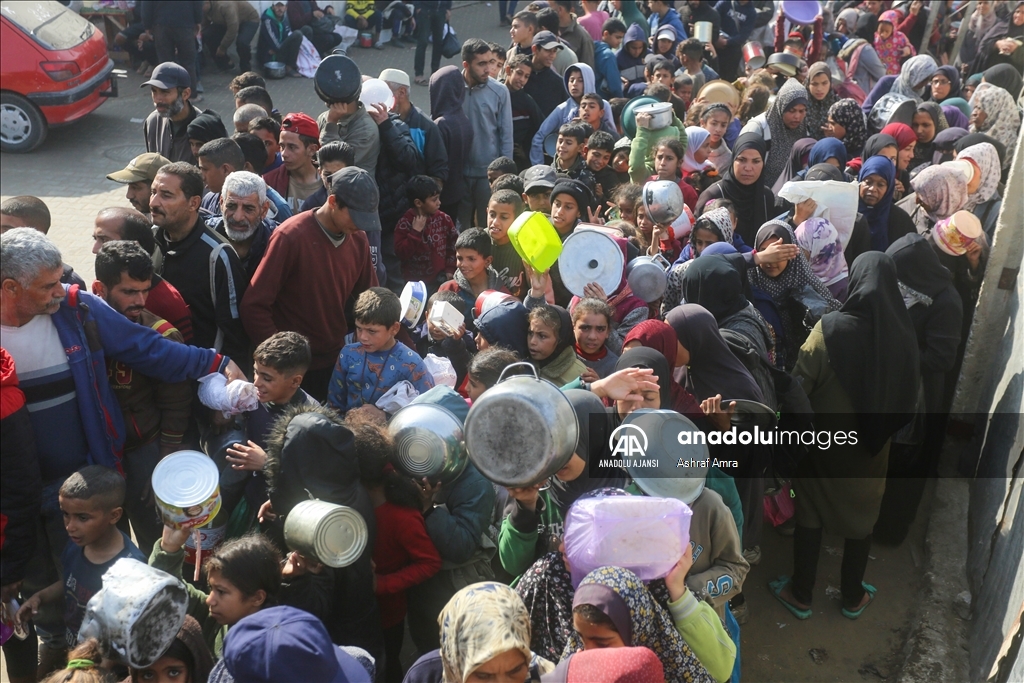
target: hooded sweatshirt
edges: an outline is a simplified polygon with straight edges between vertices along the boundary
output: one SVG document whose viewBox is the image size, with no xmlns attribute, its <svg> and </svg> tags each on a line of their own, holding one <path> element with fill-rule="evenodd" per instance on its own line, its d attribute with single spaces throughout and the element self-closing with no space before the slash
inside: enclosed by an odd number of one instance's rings
<svg viewBox="0 0 1024 683">
<path fill-rule="evenodd" d="M 527 308 L 521 303 L 517 301 L 507 301 L 496 305 L 486 311 L 478 318 L 476 323 L 478 332 L 491 346 L 499 346 L 511 350 L 521 359 L 529 359 L 527 340 L 529 325 L 528 318 L 529 314 Z"/>
<path fill-rule="evenodd" d="M 616 57 L 617 64 L 621 77 L 626 79 L 630 85 L 643 82 L 645 78 L 645 57 L 649 52 L 646 41 L 647 34 L 640 24 L 633 24 L 628 27 L 623 39 L 621 47 Z M 644 44 L 644 48 L 639 57 L 633 58 L 627 50 L 627 44 L 635 41 L 640 41 Z"/>
<path fill-rule="evenodd" d="M 547 117 L 534 137 L 531 147 L 530 154 L 531 163 L 535 165 L 544 163 L 544 139 L 552 133 L 556 133 L 561 126 L 575 118 L 578 111 L 578 102 L 570 96 L 564 102 L 555 107 Z M 593 69 L 585 63 L 577 62 L 567 68 L 562 78 L 563 92 L 568 93 L 568 82 L 572 69 L 578 68 L 583 76 L 584 84 L 583 94 L 596 92 L 595 78 Z M 604 116 L 600 128 L 618 137 L 610 104 L 604 100 Z"/>
<path fill-rule="evenodd" d="M 486 178 L 488 165 L 495 159 L 501 157 L 513 158 L 513 135 L 511 101 L 507 88 L 491 77 L 486 83 L 470 87 L 463 81 L 465 96 L 462 108 L 469 120 L 474 138 L 463 172 L 466 177 L 475 178 Z"/>
<path fill-rule="evenodd" d="M 624 96 L 616 55 L 604 41 L 599 40 L 594 42 L 595 54 L 594 60 L 597 77 L 597 88 L 596 92 L 606 99 Z"/>
<path fill-rule="evenodd" d="M 442 206 L 448 206 L 459 202 L 465 196 L 466 186 L 463 173 L 473 142 L 474 134 L 468 118 L 463 110 L 466 88 L 461 72 L 453 64 L 442 68 L 431 75 L 429 89 L 431 108 L 431 116 L 438 127 L 444 146 L 447 151 L 449 164 L 449 173 L 440 196 Z"/>
</svg>

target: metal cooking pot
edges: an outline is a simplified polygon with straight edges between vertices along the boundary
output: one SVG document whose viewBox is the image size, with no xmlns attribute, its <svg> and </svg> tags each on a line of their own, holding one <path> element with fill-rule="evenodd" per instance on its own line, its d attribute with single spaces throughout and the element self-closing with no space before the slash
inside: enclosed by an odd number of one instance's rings
<svg viewBox="0 0 1024 683">
<path fill-rule="evenodd" d="M 794 77 L 798 72 L 800 59 L 796 56 L 785 52 L 777 52 L 768 57 L 766 64 L 767 67 L 773 67 L 779 72 L 789 77 Z"/>
<path fill-rule="evenodd" d="M 640 106 L 660 102 L 652 97 L 644 95 L 632 99 L 624 105 L 621 115 L 622 127 L 626 137 L 632 139 L 636 137 L 635 109 Z"/>
<path fill-rule="evenodd" d="M 351 102 L 359 96 L 362 86 L 361 73 L 355 62 L 350 58 L 344 55 L 332 54 L 322 60 L 318 66 L 314 76 L 314 89 L 319 98 L 329 104 L 335 102 Z"/>
<path fill-rule="evenodd" d="M 423 403 L 412 403 L 396 412 L 387 426 L 395 445 L 395 467 L 408 476 L 449 482 L 457 478 L 463 471 L 468 461 L 465 450 L 463 427 L 460 421 L 453 413 L 438 405 Z"/>
<path fill-rule="evenodd" d="M 873 105 L 868 116 L 867 123 L 870 132 L 874 134 L 879 132 L 887 125 L 891 123 L 903 123 L 909 126 L 913 120 L 917 104 L 914 100 L 897 93 L 890 93 L 884 95 Z"/>
<path fill-rule="evenodd" d="M 659 224 L 672 224 L 683 212 L 684 202 L 681 189 L 675 182 L 666 180 L 649 181 L 644 185 L 642 197 L 645 210 L 652 221 Z"/>
<path fill-rule="evenodd" d="M 660 253 L 654 256 L 640 256 L 633 259 L 627 266 L 626 275 L 628 285 L 636 296 L 648 303 L 658 300 L 663 295 L 667 285 L 667 270 L 672 266 Z"/>
<path fill-rule="evenodd" d="M 474 403 L 467 416 L 465 428 L 466 444 L 470 459 L 485 477 L 496 484 L 509 487 L 524 487 L 546 480 L 565 466 L 576 451 L 579 429 L 575 412 L 568 398 L 552 383 L 539 377 L 532 364 L 520 362 L 509 365 L 501 374 L 497 384 L 485 393 Z M 531 370 L 533 376 L 517 375 L 504 379 L 510 368 L 524 365 Z"/>
<path fill-rule="evenodd" d="M 286 73 L 286 64 L 280 62 L 272 61 L 264 64 L 264 72 L 267 77 L 273 79 L 280 79 L 285 77 Z"/>
<path fill-rule="evenodd" d="M 569 292 L 579 297 L 584 298 L 584 286 L 596 281 L 608 295 L 618 290 L 621 283 L 625 263 L 622 251 L 613 238 L 606 233 L 578 227 L 563 243 L 563 251 L 558 260 L 560 273 L 563 283 Z"/>
<path fill-rule="evenodd" d="M 646 126 L 641 126 L 648 130 L 655 131 L 664 129 L 672 124 L 674 114 L 672 104 L 668 102 L 657 102 L 640 106 L 634 109 L 634 116 L 643 113 L 649 114 L 651 118 L 649 122 Z"/>
</svg>

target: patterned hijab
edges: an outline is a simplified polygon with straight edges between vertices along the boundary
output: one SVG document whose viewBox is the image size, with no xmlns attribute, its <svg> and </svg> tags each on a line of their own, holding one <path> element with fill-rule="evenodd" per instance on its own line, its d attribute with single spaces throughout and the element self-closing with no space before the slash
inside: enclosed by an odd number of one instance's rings
<svg viewBox="0 0 1024 683">
<path fill-rule="evenodd" d="M 835 283 L 847 277 L 848 271 L 838 231 L 826 218 L 812 217 L 799 225 L 795 231 L 796 243 L 809 253 L 809 264 L 813 273 L 827 286 Z"/>
<path fill-rule="evenodd" d="M 925 211 L 931 220 L 936 221 L 946 219 L 956 212 L 964 208 L 968 198 L 967 183 L 962 174 L 946 165 L 928 166 L 910 181 L 923 210 L 926 206 L 931 208 Z"/>
<path fill-rule="evenodd" d="M 481 582 L 463 588 L 451 598 L 439 616 L 440 632 L 440 651 L 443 667 L 443 683 L 464 683 L 474 671 L 494 657 L 511 650 L 519 650 L 528 664 L 535 660 L 530 647 L 530 619 L 523 602 L 511 587 L 497 582 Z M 555 666 L 546 659 L 537 659 L 541 673 L 547 673 Z"/>
<path fill-rule="evenodd" d="M 530 647 L 536 654 L 553 662 L 559 660 L 573 630 L 572 616 L 573 588 L 570 575 L 561 552 L 553 551 L 542 556 L 523 575 L 514 589 L 522 600 L 529 614 L 531 631 Z"/>
<path fill-rule="evenodd" d="M 867 129 L 863 112 L 855 100 L 850 98 L 845 98 L 834 103 L 828 113 L 831 118 L 846 129 L 846 133 L 842 141 L 847 151 L 848 158 L 859 156 L 867 136 Z"/>
<path fill-rule="evenodd" d="M 806 136 L 805 122 L 793 129 L 788 129 L 783 121 L 783 114 L 799 104 L 807 105 L 809 96 L 805 87 L 794 78 L 787 81 L 780 89 L 775 100 L 767 112 L 766 118 L 771 134 L 771 149 L 765 162 L 765 169 L 762 175 L 762 180 L 765 186 L 771 187 L 785 168 L 789 158 L 789 151 L 797 140 Z"/>
<path fill-rule="evenodd" d="M 789 307 L 784 305 L 793 297 L 809 286 L 825 301 L 827 311 L 838 310 L 841 304 L 813 273 L 806 259 L 801 254 L 789 261 L 785 269 L 778 276 L 770 277 L 759 267 L 750 269 L 749 276 L 752 285 L 767 293 L 780 308 L 780 315 L 785 325 L 789 316 Z M 756 248 L 772 237 L 778 237 L 786 244 L 795 244 L 795 236 L 788 222 L 776 219 L 768 222 L 758 231 L 755 241 Z M 797 321 L 788 321 L 795 326 Z"/>
<path fill-rule="evenodd" d="M 709 230 L 717 235 L 720 242 L 731 244 L 733 242 L 734 232 L 731 218 L 729 210 L 725 207 L 721 207 L 704 213 L 698 219 L 694 230 L 691 234 L 691 245 L 695 239 L 693 235 L 697 228 Z"/>
<path fill-rule="evenodd" d="M 889 215 L 892 207 L 892 201 L 895 188 L 895 166 L 888 158 L 881 156 L 874 156 L 866 159 L 858 176 L 858 182 L 863 182 L 869 175 L 878 175 L 886 181 L 887 185 L 886 193 L 878 203 L 873 206 L 868 206 L 861 197 L 858 201 L 858 210 L 868 223 L 871 239 L 871 249 L 883 252 L 888 246 Z"/>
<path fill-rule="evenodd" d="M 994 146 L 988 143 L 980 143 L 966 148 L 957 154 L 957 159 L 968 159 L 974 162 L 980 170 L 981 176 L 981 184 L 976 192 L 969 195 L 963 210 L 973 211 L 974 207 L 991 199 L 997 192 L 1001 174 L 998 154 Z"/>
<path fill-rule="evenodd" d="M 806 129 L 809 135 L 820 140 L 823 134 L 821 129 L 826 122 L 829 108 L 839 99 L 831 82 L 832 77 L 830 68 L 827 62 L 821 61 L 812 64 L 808 71 L 805 82 L 809 84 L 815 76 L 823 74 L 828 75 L 830 84 L 829 89 L 824 98 L 817 100 L 808 92 L 807 114 L 804 123 Z"/>
<path fill-rule="evenodd" d="M 1021 119 L 1019 111 L 1013 98 L 1008 91 L 995 85 L 982 83 L 977 88 L 970 102 L 972 108 L 979 108 L 986 113 L 985 121 L 979 126 L 971 124 L 971 132 L 983 132 L 998 140 L 1010 151 L 1015 147 L 1021 124 Z M 1007 167 L 1012 160 L 1012 154 L 1008 154 L 1002 166 Z"/>
<path fill-rule="evenodd" d="M 678 632 L 669 613 L 657 603 L 646 586 L 632 571 L 617 567 L 602 567 L 589 573 L 582 581 L 575 594 L 573 605 L 591 604 L 610 618 L 627 646 L 643 646 L 653 651 L 663 665 L 666 681 L 685 681 L 689 683 L 713 683 L 713 679 Z M 579 634 L 573 631 L 563 653 L 563 659 L 583 650 L 583 642 Z"/>
<path fill-rule="evenodd" d="M 938 65 L 930 55 L 919 55 L 912 57 L 903 64 L 899 75 L 889 91 L 890 93 L 902 95 L 918 102 L 922 102 L 922 96 L 929 87 L 928 81 L 938 70 Z"/>
</svg>

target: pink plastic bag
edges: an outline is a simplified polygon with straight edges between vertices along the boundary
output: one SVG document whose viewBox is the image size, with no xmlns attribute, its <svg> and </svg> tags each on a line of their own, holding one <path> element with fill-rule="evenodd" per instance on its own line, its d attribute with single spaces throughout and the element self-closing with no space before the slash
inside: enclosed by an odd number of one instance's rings
<svg viewBox="0 0 1024 683">
<path fill-rule="evenodd" d="M 684 549 L 689 553 L 689 529 L 692 512 L 687 505 L 676 499 L 641 496 L 618 496 L 599 498 L 587 498 L 576 502 L 569 510 L 565 521 L 564 548 L 570 565 L 573 584 L 577 586 L 589 572 L 603 566 L 616 566 L 631 570 L 642 580 L 647 581 L 665 577 L 682 556 Z"/>
<path fill-rule="evenodd" d="M 795 512 L 795 495 L 789 482 L 785 482 L 780 488 L 765 494 L 763 501 L 764 517 L 776 528 L 794 516 Z"/>
</svg>

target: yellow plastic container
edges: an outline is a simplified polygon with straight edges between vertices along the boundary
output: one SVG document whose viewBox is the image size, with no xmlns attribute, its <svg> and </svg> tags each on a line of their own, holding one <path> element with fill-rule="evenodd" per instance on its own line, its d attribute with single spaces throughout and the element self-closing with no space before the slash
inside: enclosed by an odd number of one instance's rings
<svg viewBox="0 0 1024 683">
<path fill-rule="evenodd" d="M 528 211 L 521 214 L 509 228 L 507 234 L 516 251 L 526 264 L 530 265 L 533 269 L 539 272 L 547 271 L 556 262 L 562 251 L 562 243 L 556 230 L 547 217 L 539 212 Z"/>
</svg>

